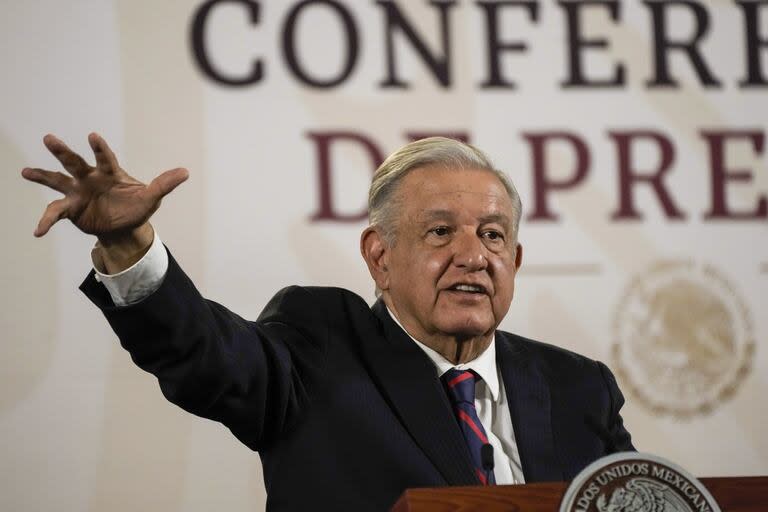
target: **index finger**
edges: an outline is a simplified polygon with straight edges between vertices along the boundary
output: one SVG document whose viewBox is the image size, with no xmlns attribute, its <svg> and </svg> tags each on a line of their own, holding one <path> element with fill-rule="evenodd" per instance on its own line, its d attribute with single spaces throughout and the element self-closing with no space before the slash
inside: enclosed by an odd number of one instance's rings
<svg viewBox="0 0 768 512">
<path fill-rule="evenodd" d="M 88 140 L 96 158 L 97 165 L 99 169 L 106 173 L 114 173 L 120 168 L 116 157 L 114 153 L 103 138 L 95 132 L 89 134 Z"/>
<path fill-rule="evenodd" d="M 91 168 L 81 156 L 74 152 L 62 141 L 53 135 L 49 134 L 44 137 L 43 141 L 48 150 L 50 151 L 71 175 L 80 178 L 84 177 L 91 172 Z"/>
</svg>

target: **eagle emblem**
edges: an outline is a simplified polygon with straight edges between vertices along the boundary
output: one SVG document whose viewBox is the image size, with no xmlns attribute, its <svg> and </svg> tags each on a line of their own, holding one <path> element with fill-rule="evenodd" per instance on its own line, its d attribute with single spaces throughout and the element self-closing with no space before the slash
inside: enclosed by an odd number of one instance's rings
<svg viewBox="0 0 768 512">
<path fill-rule="evenodd" d="M 636 477 L 626 482 L 625 486 L 614 489 L 607 499 L 606 494 L 602 494 L 597 498 L 596 505 L 599 512 L 694 512 L 689 505 L 668 486 L 651 479 L 640 477 Z"/>
</svg>

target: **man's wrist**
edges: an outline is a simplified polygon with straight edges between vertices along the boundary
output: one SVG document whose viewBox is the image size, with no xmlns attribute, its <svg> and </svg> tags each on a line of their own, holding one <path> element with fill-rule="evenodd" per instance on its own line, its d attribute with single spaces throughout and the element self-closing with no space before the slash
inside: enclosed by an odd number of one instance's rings
<svg viewBox="0 0 768 512">
<path fill-rule="evenodd" d="M 125 235 L 111 239 L 100 237 L 94 249 L 94 262 L 98 270 L 106 274 L 117 274 L 129 268 L 139 261 L 147 252 L 150 248 L 154 239 L 154 231 L 150 223 L 146 222 Z"/>
<path fill-rule="evenodd" d="M 133 265 L 117 273 L 108 274 L 101 258 L 101 251 L 96 247 L 92 252 L 92 257 L 95 273 L 94 277 L 96 281 L 102 283 L 109 293 L 115 306 L 127 306 L 141 301 L 156 291 L 161 285 L 167 272 L 169 264 L 169 257 L 167 252 L 156 232 L 153 232 L 153 240 L 147 252 Z"/>
</svg>

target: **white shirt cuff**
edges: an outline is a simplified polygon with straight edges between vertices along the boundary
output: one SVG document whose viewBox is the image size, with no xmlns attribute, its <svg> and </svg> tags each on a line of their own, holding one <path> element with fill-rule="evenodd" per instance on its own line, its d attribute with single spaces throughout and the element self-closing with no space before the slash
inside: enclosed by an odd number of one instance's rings
<svg viewBox="0 0 768 512">
<path fill-rule="evenodd" d="M 145 255 L 132 266 L 116 274 L 104 274 L 94 267 L 95 278 L 105 286 L 116 306 L 125 306 L 137 303 L 154 293 L 161 285 L 168 269 L 168 254 L 155 230 L 152 244 Z"/>
</svg>

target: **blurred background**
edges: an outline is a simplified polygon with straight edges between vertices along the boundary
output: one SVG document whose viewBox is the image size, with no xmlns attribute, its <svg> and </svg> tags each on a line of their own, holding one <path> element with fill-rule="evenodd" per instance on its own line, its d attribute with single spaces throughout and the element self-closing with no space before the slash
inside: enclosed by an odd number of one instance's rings
<svg viewBox="0 0 768 512">
<path fill-rule="evenodd" d="M 191 179 L 167 198 L 153 222 L 163 240 L 203 293 L 248 318 L 255 318 L 274 292 L 289 284 L 344 286 L 373 302 L 373 286 L 357 249 L 371 173 L 382 158 L 413 138 L 440 133 L 476 143 L 517 185 L 525 207 L 520 236 L 525 252 L 515 300 L 501 328 L 599 358 L 613 369 L 628 401 L 622 413 L 639 449 L 671 459 L 699 476 L 768 474 L 766 316 L 768 285 L 768 166 L 765 139 L 768 99 L 768 2 L 725 0 L 454 2 L 346 0 L 178 1 L 37 1 L 3 3 L 1 21 L 0 146 L 3 249 L 0 254 L 0 510 L 260 510 L 266 501 L 259 459 L 220 425 L 187 414 L 164 401 L 153 377 L 134 367 L 101 316 L 76 288 L 89 270 L 92 240 L 62 221 L 42 240 L 31 237 L 41 212 L 58 194 L 20 179 L 21 167 L 60 168 L 42 145 L 42 136 L 53 132 L 90 159 L 86 135 L 96 130 L 110 142 L 125 169 L 143 181 L 177 165 L 189 167 Z"/>
</svg>

